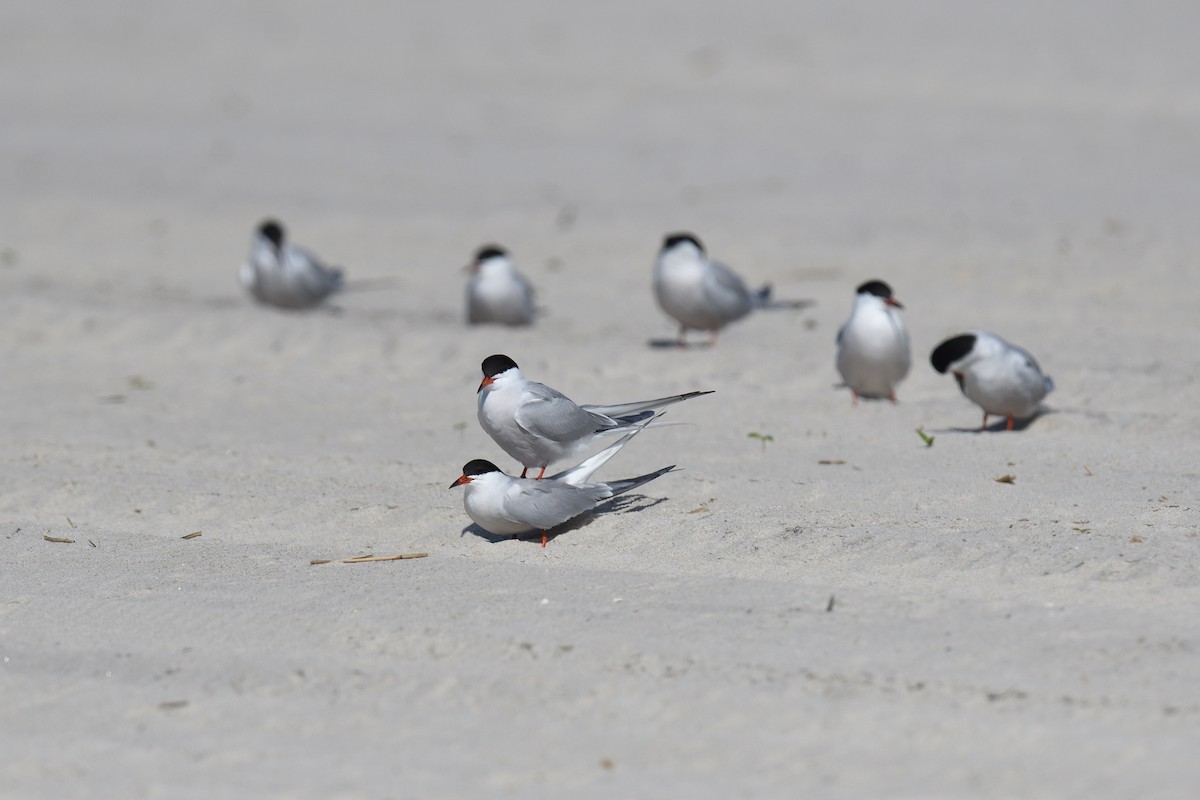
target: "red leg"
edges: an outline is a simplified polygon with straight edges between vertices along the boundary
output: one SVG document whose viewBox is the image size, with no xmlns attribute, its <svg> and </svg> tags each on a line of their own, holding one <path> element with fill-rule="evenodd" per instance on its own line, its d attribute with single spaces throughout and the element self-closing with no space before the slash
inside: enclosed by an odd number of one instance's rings
<svg viewBox="0 0 1200 800">
<path fill-rule="evenodd" d="M 1008 416 L 1007 421 L 1006 430 L 1012 432 L 1014 427 L 1015 420 L 1013 416 Z"/>
<path fill-rule="evenodd" d="M 859 400 L 859 396 L 856 390 L 852 389 L 852 407 L 857 407 Z"/>
<path fill-rule="evenodd" d="M 542 480 L 546 469 L 548 465 L 543 465 L 540 469 L 539 473 L 536 480 Z"/>
<path fill-rule="evenodd" d="M 717 343 L 718 333 L 717 331 L 712 331 L 709 336 L 708 345 L 709 348 L 715 347 L 716 343 Z"/>
<path fill-rule="evenodd" d="M 981 431 L 986 431 L 988 418 L 989 414 L 985 411 L 983 415 L 983 421 Z"/>
<path fill-rule="evenodd" d="M 542 542 L 541 547 L 545 548 L 547 544 L 547 533 L 544 529 L 542 532 Z"/>
<path fill-rule="evenodd" d="M 889 398 L 890 402 L 894 405 L 898 403 L 898 401 L 894 389 L 889 391 Z"/>
</svg>

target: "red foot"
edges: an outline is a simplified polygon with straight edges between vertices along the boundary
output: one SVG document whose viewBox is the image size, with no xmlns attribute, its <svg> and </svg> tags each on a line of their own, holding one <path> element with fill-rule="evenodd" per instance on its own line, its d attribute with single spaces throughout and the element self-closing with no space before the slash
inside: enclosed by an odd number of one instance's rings
<svg viewBox="0 0 1200 800">
<path fill-rule="evenodd" d="M 892 404 L 895 405 L 899 402 L 898 401 L 894 390 L 889 391 L 889 399 Z"/>
<path fill-rule="evenodd" d="M 1015 419 L 1011 416 L 1008 416 L 1007 421 L 1006 430 L 1011 432 L 1014 428 Z"/>
<path fill-rule="evenodd" d="M 542 531 L 542 540 L 541 545 L 544 549 L 545 548 L 547 544 L 547 535 L 546 531 Z"/>
</svg>

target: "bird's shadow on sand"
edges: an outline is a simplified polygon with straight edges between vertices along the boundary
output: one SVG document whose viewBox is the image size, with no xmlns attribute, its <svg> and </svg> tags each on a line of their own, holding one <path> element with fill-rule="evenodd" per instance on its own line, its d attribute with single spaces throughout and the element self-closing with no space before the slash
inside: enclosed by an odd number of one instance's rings
<svg viewBox="0 0 1200 800">
<path fill-rule="evenodd" d="M 652 498 L 645 495 L 622 495 L 604 502 L 591 511 L 546 532 L 548 543 L 560 534 L 578 530 L 592 524 L 599 513 L 610 514 L 638 513 L 654 507 L 668 499 L 664 497 Z M 461 530 L 460 537 L 469 533 L 494 544 L 515 540 L 541 543 L 541 531 L 534 531 L 513 535 L 502 535 L 490 533 L 473 523 Z"/>
<path fill-rule="evenodd" d="M 990 424 L 985 428 L 977 427 L 953 427 L 938 429 L 926 429 L 926 433 L 939 434 L 959 433 L 964 434 L 999 433 L 1008 432 L 1006 418 L 1000 417 L 997 421 Z M 1044 416 L 1059 413 L 1055 410 L 1048 408 L 1039 408 L 1034 414 L 1027 418 L 1015 420 L 1012 432 L 1022 432 L 1032 426 L 1035 421 Z"/>
<path fill-rule="evenodd" d="M 666 350 L 707 350 L 712 348 L 712 344 L 707 341 L 686 342 L 682 343 L 675 339 L 651 339 L 646 343 L 651 349 Z"/>
</svg>

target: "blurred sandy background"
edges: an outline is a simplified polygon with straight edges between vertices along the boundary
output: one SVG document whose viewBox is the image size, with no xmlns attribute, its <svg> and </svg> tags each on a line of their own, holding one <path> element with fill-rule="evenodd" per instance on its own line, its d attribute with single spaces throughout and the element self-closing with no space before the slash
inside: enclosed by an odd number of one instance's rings
<svg viewBox="0 0 1200 800">
<path fill-rule="evenodd" d="M 1200 540 L 1197 531 L 1200 203 L 1200 10 L 1192 3 L 557 3 L 6 3 L 0 7 L 0 554 L 0 795 L 15 797 L 1194 797 L 1200 790 Z M 496 351 L 582 402 L 616 402 L 703 388 L 717 391 L 669 412 L 682 425 L 643 434 L 597 476 L 616 479 L 675 462 L 685 469 L 646 486 L 634 503 L 557 535 L 548 548 L 475 536 L 450 483 L 474 456 L 512 467 L 473 419 L 479 360 Z M 649 270 L 664 232 L 695 230 L 714 256 L 814 308 L 755 316 L 727 330 L 714 351 L 649 348 L 676 329 L 652 302 Z M 940 338 L 980 325 L 1029 348 L 1058 383 L 1048 413 L 1019 434 L 973 434 L 979 414 L 926 360 Z M 337 310 L 295 315 L 254 307 L 234 281 L 254 226 L 268 214 L 353 278 L 396 277 L 400 288 L 338 297 Z M 898 404 L 852 405 L 833 368 L 833 338 L 860 281 L 885 278 L 906 306 L 915 362 Z M 465 329 L 462 266 L 483 241 L 504 243 L 536 286 L 547 315 L 530 331 Z M 427 551 L 421 560 L 310 566 L 310 560 Z"/>
</svg>

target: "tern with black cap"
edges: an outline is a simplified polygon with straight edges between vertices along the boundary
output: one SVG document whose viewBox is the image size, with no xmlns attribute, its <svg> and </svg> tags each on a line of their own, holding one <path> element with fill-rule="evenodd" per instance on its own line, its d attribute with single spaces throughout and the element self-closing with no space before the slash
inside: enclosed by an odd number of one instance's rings
<svg viewBox="0 0 1200 800">
<path fill-rule="evenodd" d="M 267 219 L 259 225 L 252 240 L 249 257 L 239 270 L 239 278 L 242 285 L 260 303 L 287 309 L 308 309 L 320 305 L 327 297 L 343 288 L 343 273 L 342 269 L 325 266 L 313 253 L 287 243 L 283 225 L 275 219 Z"/>
<path fill-rule="evenodd" d="M 836 368 L 851 392 L 855 405 L 859 398 L 886 398 L 896 403 L 895 386 L 907 376 L 911 365 L 911 351 L 908 333 L 899 312 L 903 307 L 895 298 L 891 287 L 881 280 L 870 280 L 858 286 L 850 317 L 838 331 Z"/>
<path fill-rule="evenodd" d="M 1006 429 L 1012 431 L 1016 420 L 1033 416 L 1042 400 L 1054 389 L 1054 383 L 1029 352 L 988 331 L 976 330 L 949 338 L 937 346 L 931 353 L 931 365 L 940 374 L 950 372 L 955 378 L 962 393 L 984 411 L 981 430 L 986 429 L 989 414 L 1007 417 Z"/>
<path fill-rule="evenodd" d="M 538 480 L 542 478 L 548 465 L 571 457 L 605 436 L 629 432 L 654 415 L 654 410 L 712 392 L 697 391 L 651 400 L 608 405 L 578 405 L 556 389 L 526 379 L 514 360 L 504 354 L 495 354 L 482 361 L 483 378 L 477 391 L 478 419 L 483 428 L 503 450 L 522 465 L 522 478 L 530 469 L 539 468 Z"/>
<path fill-rule="evenodd" d="M 727 266 L 709 258 L 698 237 L 690 233 L 680 232 L 665 237 L 654 267 L 653 286 L 657 301 L 664 312 L 679 323 L 680 327 L 677 343 L 686 347 L 686 335 L 689 330 L 709 331 L 709 346 L 715 345 L 719 331 L 729 324 L 742 318 L 755 309 L 764 307 L 770 302 L 771 286 L 766 285 L 752 292 L 741 278 Z"/>
<path fill-rule="evenodd" d="M 466 292 L 467 320 L 469 324 L 500 324 L 512 326 L 530 325 L 534 318 L 534 293 L 529 281 L 518 271 L 508 251 L 497 245 L 485 245 L 477 250 L 472 262 L 468 267 L 470 274 Z"/>
<path fill-rule="evenodd" d="M 601 483 L 587 483 L 591 475 L 613 456 L 634 436 L 651 422 L 653 415 L 607 448 L 572 468 L 542 480 L 509 476 L 489 461 L 476 458 L 463 466 L 463 473 L 450 487 L 464 486 L 464 507 L 469 517 L 484 530 L 499 535 L 514 535 L 535 530 L 542 531 L 542 546 L 546 547 L 547 531 L 595 508 L 599 503 L 645 484 L 673 470 L 673 465 L 633 478 Z"/>
</svg>

